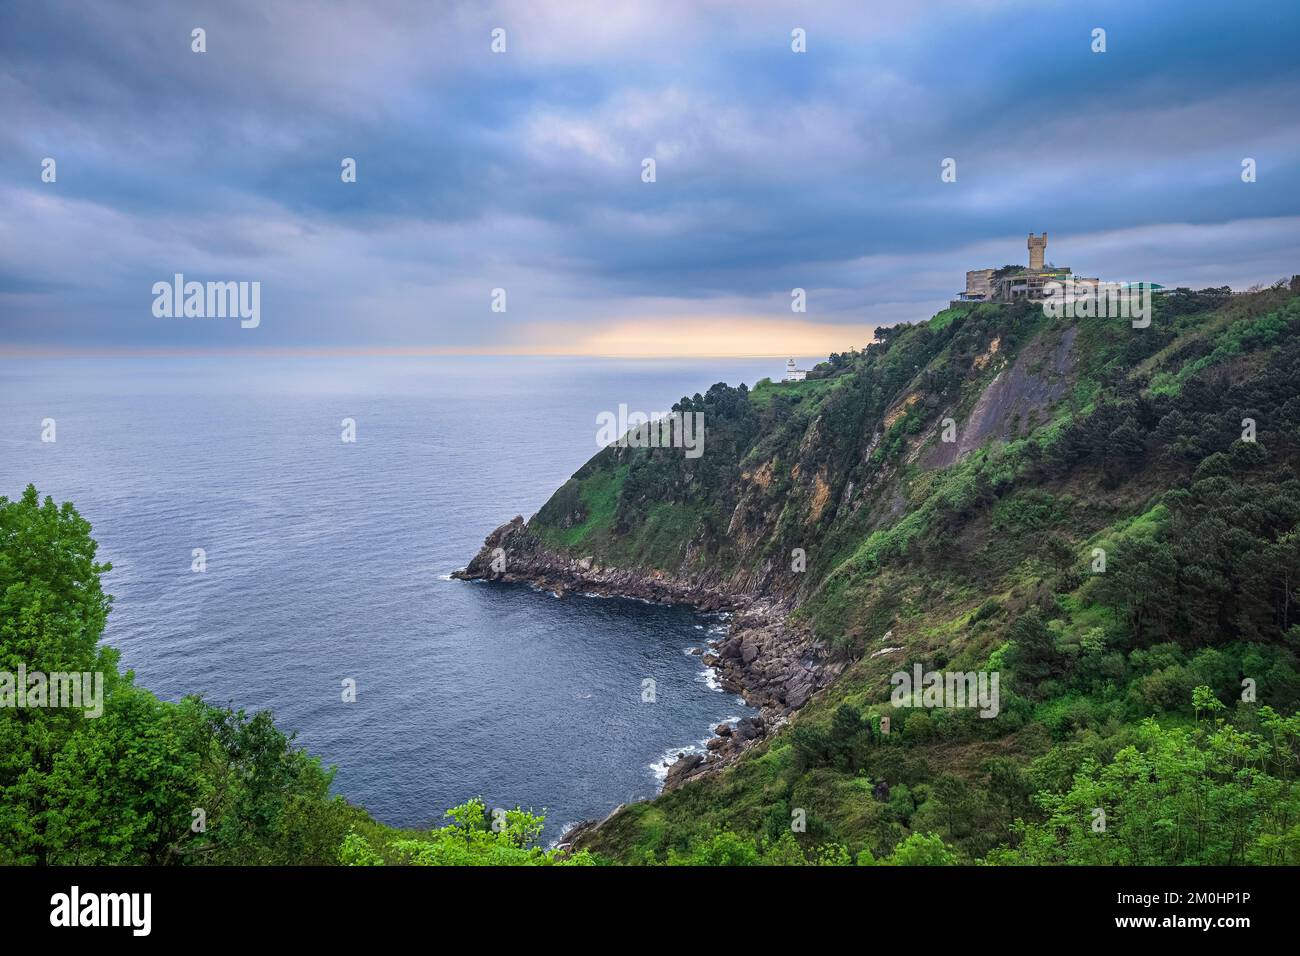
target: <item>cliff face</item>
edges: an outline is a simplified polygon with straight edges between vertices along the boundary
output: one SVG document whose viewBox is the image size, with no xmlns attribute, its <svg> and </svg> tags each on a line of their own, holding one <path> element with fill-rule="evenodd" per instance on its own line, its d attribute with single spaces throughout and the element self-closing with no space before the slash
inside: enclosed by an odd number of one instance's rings
<svg viewBox="0 0 1300 956">
<path fill-rule="evenodd" d="M 1005 438 L 1031 423 L 1028 411 L 1046 416 L 1071 383 L 1074 331 L 1068 324 L 1049 329 L 1040 312 L 1029 307 L 981 307 L 948 310 L 927 323 L 879 331 L 881 341 L 862 351 L 833 356 L 808 381 L 732 388 L 720 383 L 674 407 L 705 414 L 705 454 L 693 460 L 678 450 L 609 446 L 587 463 L 526 524 L 518 520 L 498 529 L 465 572 L 470 577 L 492 577 L 492 548 L 503 548 L 506 579 L 541 582 L 540 575 L 565 588 L 582 584 L 602 593 L 633 587 L 638 596 L 662 597 L 712 607 L 764 598 L 792 608 L 813 592 L 865 533 L 893 522 L 908 507 L 907 486 L 918 454 L 927 452 L 926 468 L 945 467 L 992 438 Z M 956 444 L 946 441 L 939 428 L 948 417 L 973 423 L 958 430 Z"/>
</svg>

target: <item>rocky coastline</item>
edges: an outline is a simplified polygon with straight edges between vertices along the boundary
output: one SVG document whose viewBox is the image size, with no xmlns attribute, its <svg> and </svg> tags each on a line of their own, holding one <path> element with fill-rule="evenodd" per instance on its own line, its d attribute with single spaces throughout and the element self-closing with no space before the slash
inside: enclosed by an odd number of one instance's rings
<svg viewBox="0 0 1300 956">
<path fill-rule="evenodd" d="M 521 515 L 489 533 L 479 553 L 453 578 L 527 584 L 562 596 L 573 593 L 684 605 L 703 612 L 728 612 L 728 634 L 700 651 L 703 665 L 714 668 L 724 690 L 741 696 L 760 713 L 716 728 L 703 753 L 683 754 L 669 767 L 663 789 L 669 791 L 699 776 L 716 772 L 736 760 L 744 751 L 770 735 L 819 690 L 835 680 L 849 663 L 812 638 L 810 630 L 790 623 L 791 600 L 734 590 L 724 583 L 634 568 L 601 565 L 594 556 L 574 556 L 551 550 L 530 533 Z M 599 825 L 581 823 L 577 829 Z"/>
</svg>

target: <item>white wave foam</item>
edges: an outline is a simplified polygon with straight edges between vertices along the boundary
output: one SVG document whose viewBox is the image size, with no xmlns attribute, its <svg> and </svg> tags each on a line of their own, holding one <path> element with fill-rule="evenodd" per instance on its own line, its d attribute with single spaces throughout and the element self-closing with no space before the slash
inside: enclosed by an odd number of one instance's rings
<svg viewBox="0 0 1300 956">
<path fill-rule="evenodd" d="M 555 850 L 560 844 L 567 842 L 566 838 L 570 832 L 578 825 L 580 821 L 565 822 L 561 827 L 560 836 L 556 838 L 547 844 L 547 850 Z"/>
<path fill-rule="evenodd" d="M 722 692 L 723 688 L 721 684 L 717 670 L 712 667 L 704 667 L 702 671 L 696 674 L 695 680 L 705 683 L 710 689 L 716 692 Z"/>
<path fill-rule="evenodd" d="M 675 747 L 665 752 L 655 761 L 650 764 L 649 768 L 660 783 L 666 780 L 668 770 L 678 759 L 680 755 L 688 755 L 701 752 L 703 748 L 695 743 L 685 746 Z"/>
</svg>

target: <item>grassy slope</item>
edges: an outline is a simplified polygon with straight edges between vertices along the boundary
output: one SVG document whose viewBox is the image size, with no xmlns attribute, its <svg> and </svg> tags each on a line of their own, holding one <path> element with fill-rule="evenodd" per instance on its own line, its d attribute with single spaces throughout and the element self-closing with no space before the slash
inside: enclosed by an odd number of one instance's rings
<svg viewBox="0 0 1300 956">
<path fill-rule="evenodd" d="M 1080 575 L 1096 546 L 1113 553 L 1123 540 L 1149 536 L 1169 520 L 1159 498 L 1192 469 L 1153 453 L 1113 487 L 1103 488 L 1102 464 L 1088 457 L 1056 475 L 1040 475 L 1039 457 L 1072 423 L 1092 415 L 1102 394 L 1173 395 L 1195 377 L 1247 375 L 1292 334 L 1300 311 L 1296 299 L 1276 290 L 1185 315 L 1157 314 L 1152 340 L 1139 343 L 1121 322 L 1080 321 L 1072 386 L 1049 418 L 1018 439 L 986 445 L 959 463 L 936 473 L 906 463 L 943 407 L 962 420 L 992 376 L 1033 340 L 1060 336 L 1062 324 L 993 308 L 949 311 L 897 335 L 884 355 L 862 357 L 848 376 L 794 386 L 769 385 L 750 394 L 766 415 L 763 430 L 737 463 L 737 472 L 769 461 L 779 477 L 817 432 L 813 423 L 833 413 L 830 401 L 837 393 L 893 387 L 890 370 L 911 362 L 916 372 L 885 398 L 887 409 L 846 442 L 864 452 L 876 427 L 884 430 L 871 455 L 846 470 L 861 482 L 879 481 L 875 502 L 849 516 L 811 523 L 805 487 L 789 481 L 784 503 L 768 512 L 765 533 L 781 539 L 783 525 L 796 524 L 821 551 L 802 586 L 798 615 L 857 658 L 840 681 L 799 713 L 791 726 L 724 773 L 624 810 L 599 833 L 592 849 L 624 861 L 660 860 L 722 828 L 773 841 L 788 829 L 792 807 L 808 812 L 807 845 L 831 840 L 882 855 L 910 832 L 937 831 L 973 859 L 1007 840 L 1016 817 L 1033 817 L 1032 791 L 1065 783 L 1085 753 L 1104 758 L 1132 739 L 1138 719 L 1149 711 L 1174 724 L 1189 719 L 1187 702 L 1165 709 L 1146 705 L 1154 668 L 1130 652 L 1113 679 L 1082 691 L 1061 684 L 1045 695 L 1019 697 L 1004 686 L 1004 716 L 981 725 L 918 712 L 898 714 L 890 742 L 851 759 L 851 767 L 817 765 L 799 745 L 800 728 L 828 731 L 837 708 L 847 703 L 873 714 L 888 713 L 889 673 L 912 661 L 955 669 L 1004 669 L 1012 623 L 1032 608 L 1045 605 L 1052 641 L 1064 659 L 1092 653 L 1089 643 L 1125 627 L 1096 597 L 1097 582 Z M 985 352 L 1000 320 L 1017 333 L 998 361 L 977 369 L 969 359 Z M 894 786 L 888 804 L 871 798 L 873 779 Z M 903 512 L 889 521 L 883 502 L 901 495 Z M 760 560 L 766 551 L 731 555 L 738 564 Z M 975 334 L 954 338 L 954 323 Z M 711 506 L 735 499 L 715 492 Z M 925 397 L 907 406 L 910 392 Z"/>
</svg>

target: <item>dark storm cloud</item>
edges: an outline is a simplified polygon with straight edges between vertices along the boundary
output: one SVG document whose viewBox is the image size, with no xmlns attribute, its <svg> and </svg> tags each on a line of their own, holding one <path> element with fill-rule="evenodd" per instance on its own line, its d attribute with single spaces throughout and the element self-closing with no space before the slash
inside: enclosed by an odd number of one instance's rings
<svg viewBox="0 0 1300 956">
<path fill-rule="evenodd" d="M 1023 259 L 1026 232 L 1048 229 L 1056 259 L 1092 275 L 1102 270 L 1083 251 L 1174 283 L 1219 263 L 1223 282 L 1274 279 L 1296 258 L 1300 209 L 1300 73 L 1294 53 L 1300 14 L 1294 4 L 1102 4 L 1085 14 L 1069 3 L 931 5 L 919 13 L 859 4 L 694 3 L 536 4 L 122 3 L 17 3 L 7 6 L 0 53 L 0 341 L 75 344 L 191 344 L 209 342 L 227 330 L 151 318 L 149 285 L 180 271 L 197 278 L 261 280 L 273 319 L 259 331 L 262 344 L 491 344 L 540 321 L 607 322 L 646 298 L 677 303 L 672 312 L 758 314 L 777 308 L 793 285 L 817 289 L 824 321 L 922 318 L 961 284 L 963 269 Z M 490 288 L 510 289 L 511 312 L 484 322 Z M 492 56 L 488 33 L 507 27 L 510 52 Z M 39 182 L 42 157 L 58 159 L 58 184 Z M 358 160 L 358 183 L 339 183 L 340 159 Z M 790 29 L 808 30 L 808 53 L 790 53 Z M 958 160 L 958 183 L 939 183 L 942 158 Z M 1240 182 L 1242 157 L 1259 161 L 1259 182 Z M 190 30 L 206 28 L 208 53 L 190 52 Z M 642 158 L 656 158 L 658 182 L 640 182 Z M 1107 29 L 1107 53 L 1090 52 L 1090 31 Z M 1157 255 L 1164 235 L 1181 258 Z M 1213 244 L 1229 234 L 1239 244 L 1229 253 Z"/>
</svg>

